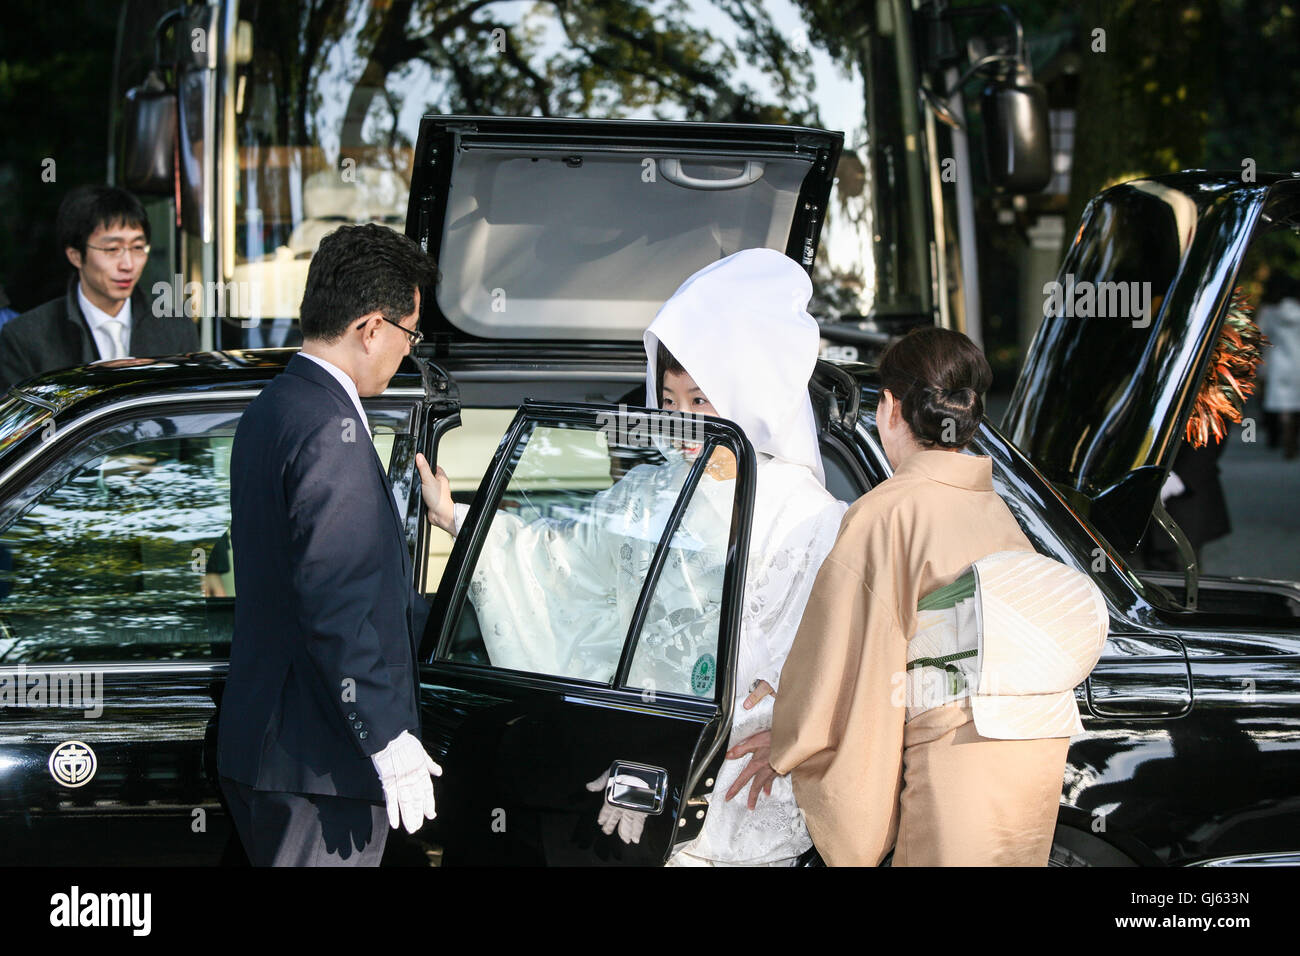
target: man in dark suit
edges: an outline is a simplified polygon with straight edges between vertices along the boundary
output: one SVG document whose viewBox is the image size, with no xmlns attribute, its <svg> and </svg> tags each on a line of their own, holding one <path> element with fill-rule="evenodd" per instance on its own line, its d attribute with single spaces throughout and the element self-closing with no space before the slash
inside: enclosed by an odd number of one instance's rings
<svg viewBox="0 0 1300 956">
<path fill-rule="evenodd" d="M 415 655 L 428 606 L 414 591 L 401 511 L 370 439 L 360 397 L 381 394 L 418 337 L 420 288 L 433 280 L 433 264 L 412 240 L 380 225 L 342 227 L 323 239 L 311 262 L 301 308 L 302 350 L 247 408 L 237 429 L 231 459 L 232 546 L 237 592 L 229 676 L 222 696 L 218 732 L 218 771 L 236 828 L 253 865 L 377 865 L 391 824 L 413 832 L 435 813 L 431 775 L 442 773 L 420 744 Z"/>
<path fill-rule="evenodd" d="M 116 187 L 85 186 L 72 190 L 61 203 L 55 227 L 63 251 L 76 272 L 64 295 L 9 320 L 0 330 L 0 389 L 50 371 L 83 365 L 100 360 L 168 355 L 198 351 L 199 339 L 194 321 L 184 316 L 155 316 L 138 284 L 149 254 L 149 225 L 144 209 L 134 196 Z"/>
</svg>

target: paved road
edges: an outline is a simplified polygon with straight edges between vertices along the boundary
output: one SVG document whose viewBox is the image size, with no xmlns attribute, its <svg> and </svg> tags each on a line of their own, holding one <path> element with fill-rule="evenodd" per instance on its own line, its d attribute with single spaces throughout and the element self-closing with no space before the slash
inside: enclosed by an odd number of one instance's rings
<svg viewBox="0 0 1300 956">
<path fill-rule="evenodd" d="M 1257 423 L 1255 442 L 1243 442 L 1241 426 L 1233 426 L 1220 465 L 1233 531 L 1225 537 L 1207 544 L 1203 550 L 1204 573 L 1280 578 L 1287 580 L 1300 580 L 1300 458 L 1284 461 L 1280 448 L 1269 450 L 1262 426 L 1262 416 L 1258 407 L 1252 403 L 1246 411 Z"/>
</svg>

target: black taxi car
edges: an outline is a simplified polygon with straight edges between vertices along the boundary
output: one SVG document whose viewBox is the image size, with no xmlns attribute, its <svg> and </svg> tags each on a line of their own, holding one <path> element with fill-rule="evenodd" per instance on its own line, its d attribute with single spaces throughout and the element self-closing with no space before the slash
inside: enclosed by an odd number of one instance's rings
<svg viewBox="0 0 1300 956">
<path fill-rule="evenodd" d="M 716 608 L 716 674 L 708 685 L 645 689 L 629 680 L 641 630 L 695 484 L 688 478 L 649 566 L 615 676 L 604 683 L 493 666 L 467 596 L 488 526 L 498 512 L 575 514 L 628 463 L 608 423 L 633 414 L 671 433 L 673 415 L 630 408 L 644 399 L 640 330 L 679 279 L 733 246 L 769 245 L 810 266 L 838 135 L 814 130 L 694 128 L 669 145 L 628 124 L 593 124 L 555 150 L 515 120 L 461 125 L 425 120 L 406 230 L 438 258 L 443 277 L 420 319 L 429 342 L 365 408 L 406 524 L 416 585 L 433 603 L 420 649 L 422 737 L 445 771 L 437 785 L 439 817 L 413 836 L 392 833 L 387 863 L 656 864 L 698 832 L 731 725 L 737 638 L 753 497 L 753 449 L 730 422 L 699 418 L 706 444 L 728 446 L 739 460 L 723 587 Z M 1300 584 L 1226 577 L 1149 581 L 1124 558 L 1148 524 L 1243 260 L 1256 230 L 1297 222 L 1300 182 L 1183 174 L 1116 187 L 1094 200 L 1061 270 L 1076 282 L 1151 281 L 1153 306 L 1138 318 L 1049 314 L 1031 351 L 1003 433 L 986 421 L 970 451 L 992 457 L 994 482 L 1036 548 L 1092 575 L 1111 609 L 1110 639 L 1098 667 L 1077 691 L 1086 730 L 1070 744 L 1053 859 L 1062 865 L 1296 863 L 1300 856 Z M 215 729 L 233 622 L 228 488 L 229 450 L 242 409 L 284 366 L 292 350 L 208 353 L 55 373 L 12 387 L 0 410 L 0 695 L 0 863 L 214 864 L 239 857 L 215 782 Z M 811 385 L 830 491 L 851 501 L 891 474 L 873 425 L 879 381 L 869 364 L 820 362 Z M 688 153 L 695 177 L 751 177 L 674 203 L 624 190 L 618 168 Z M 647 788 L 614 797 L 650 814 L 640 842 L 627 846 L 595 825 L 602 796 L 585 785 L 623 762 L 650 769 Z M 413 457 L 419 450 L 461 478 L 452 491 L 473 508 L 454 544 L 424 522 Z M 589 187 L 524 188 L 538 165 L 563 178 L 590 170 Z M 617 202 L 644 215 L 634 225 L 607 224 Z M 511 305 L 493 312 L 499 289 Z"/>
</svg>

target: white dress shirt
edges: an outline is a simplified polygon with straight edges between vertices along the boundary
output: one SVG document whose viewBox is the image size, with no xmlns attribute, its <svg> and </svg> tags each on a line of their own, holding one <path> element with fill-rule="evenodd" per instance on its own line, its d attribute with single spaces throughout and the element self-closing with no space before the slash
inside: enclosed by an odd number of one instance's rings
<svg viewBox="0 0 1300 956">
<path fill-rule="evenodd" d="M 130 335 L 132 323 L 131 302 L 129 298 L 124 301 L 121 309 L 116 316 L 109 315 L 89 301 L 78 281 L 77 288 L 78 303 L 94 338 L 101 360 L 123 357 L 130 355 Z M 121 333 L 122 353 L 119 357 L 110 329 L 105 327 L 105 323 L 117 322 L 122 324 Z"/>
</svg>

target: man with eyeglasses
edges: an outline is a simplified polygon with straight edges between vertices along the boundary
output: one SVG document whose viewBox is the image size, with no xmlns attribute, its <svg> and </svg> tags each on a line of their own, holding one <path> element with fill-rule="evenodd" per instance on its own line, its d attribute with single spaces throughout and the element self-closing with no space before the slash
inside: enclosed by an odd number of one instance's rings
<svg viewBox="0 0 1300 956">
<path fill-rule="evenodd" d="M 369 437 L 362 397 L 380 395 L 419 338 L 420 288 L 433 283 L 434 264 L 413 240 L 381 225 L 342 226 L 325 237 L 311 260 L 300 310 L 303 348 L 246 409 L 236 431 L 231 458 L 231 502 L 236 604 L 230 663 L 218 722 L 218 774 L 232 820 L 253 865 L 316 866 L 378 865 L 391 826 L 414 832 L 436 813 L 431 776 L 442 773 L 421 744 L 416 653 L 429 607 L 414 590 L 402 510 Z"/>
<path fill-rule="evenodd" d="M 97 185 L 74 188 L 61 203 L 56 222 L 57 237 L 75 273 L 64 295 L 11 319 L 0 330 L 0 386 L 4 388 L 49 371 L 113 359 L 159 356 L 195 352 L 200 348 L 197 328 L 192 318 L 154 315 L 137 285 L 149 255 L 149 225 L 143 206 L 129 192 L 110 186 Z"/>
</svg>

